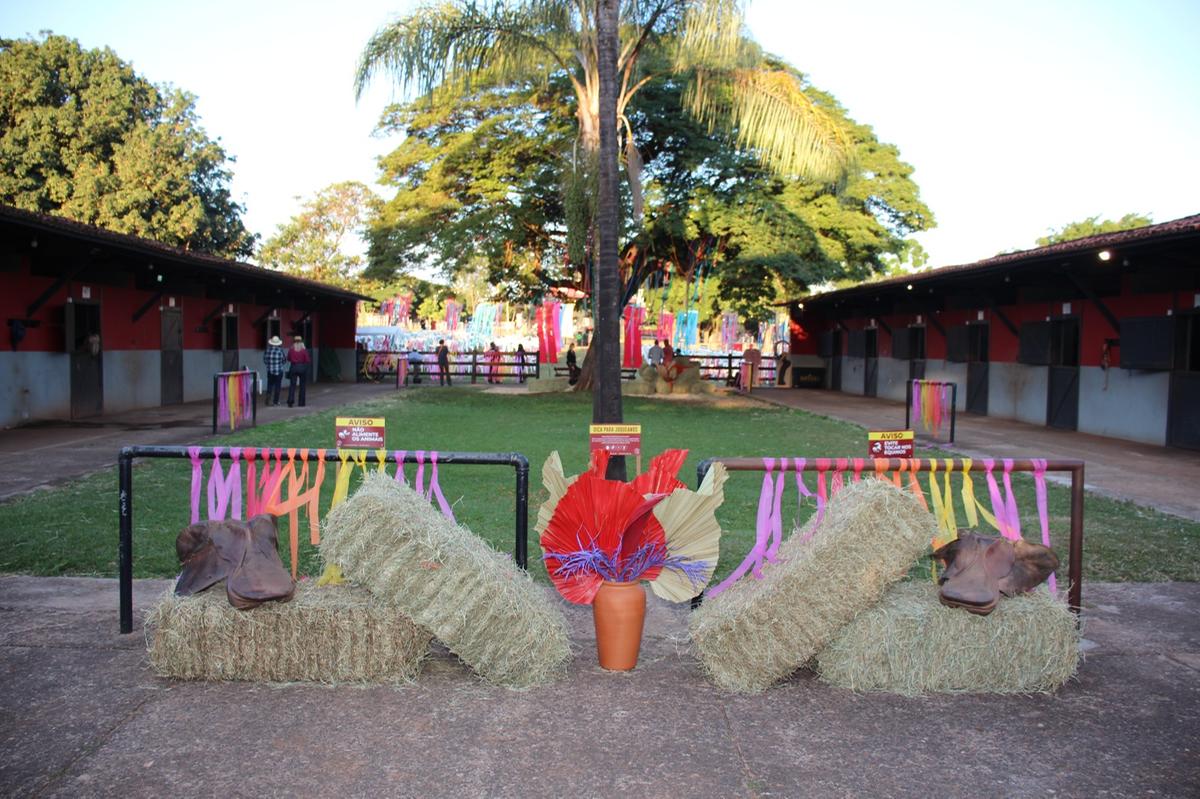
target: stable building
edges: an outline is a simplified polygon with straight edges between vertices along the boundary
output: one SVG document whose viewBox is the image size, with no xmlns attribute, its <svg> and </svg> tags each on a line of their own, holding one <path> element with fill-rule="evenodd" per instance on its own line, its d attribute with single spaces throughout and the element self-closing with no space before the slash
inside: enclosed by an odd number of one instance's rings
<svg viewBox="0 0 1200 799">
<path fill-rule="evenodd" d="M 792 352 L 820 356 L 825 364 L 824 388 L 904 402 L 908 380 L 919 378 L 958 384 L 957 410 L 1153 444 L 1200 449 L 1200 214 L 1169 222 L 996 256 L 982 261 L 883 280 L 791 301 Z"/>
<path fill-rule="evenodd" d="M 321 283 L 214 256 L 199 254 L 57 217 L 0 205 L 0 382 L 0 428 L 38 420 L 65 420 L 211 398 L 214 373 L 246 367 L 264 373 L 262 355 L 270 336 L 302 335 L 313 355 L 312 379 L 354 381 L 355 302 L 367 297 Z"/>
</svg>

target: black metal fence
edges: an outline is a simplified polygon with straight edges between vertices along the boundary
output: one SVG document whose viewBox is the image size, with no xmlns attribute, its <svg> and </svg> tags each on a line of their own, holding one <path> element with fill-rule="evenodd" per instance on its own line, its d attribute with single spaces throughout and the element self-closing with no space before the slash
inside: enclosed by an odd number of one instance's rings
<svg viewBox="0 0 1200 799">
<path fill-rule="evenodd" d="M 1084 461 L 1064 459 L 1045 461 L 1046 472 L 1069 472 L 1071 476 L 1070 499 L 1070 526 L 1067 558 L 1068 564 L 1068 605 L 1077 616 L 1081 608 L 1081 594 L 1084 500 Z M 720 461 L 729 471 L 766 471 L 762 458 L 726 457 L 709 457 L 697 465 L 697 487 L 701 484 L 712 463 Z M 865 463 L 864 473 L 875 473 L 877 463 L 889 473 L 902 468 L 911 473 L 933 472 L 932 460 L 927 459 L 858 459 Z M 1012 468 L 1014 472 L 1034 472 L 1036 467 L 1032 459 L 1013 460 Z M 968 470 L 972 472 L 985 472 L 986 466 L 981 459 L 973 459 Z M 952 459 L 949 468 L 954 471 L 960 471 L 966 463 L 962 459 Z M 818 471 L 817 458 L 808 458 L 804 471 Z M 945 470 L 945 459 L 938 459 L 938 468 Z"/>
<path fill-rule="evenodd" d="M 122 634 L 132 633 L 133 626 L 132 577 L 133 571 L 133 462 L 135 458 L 156 458 L 177 459 L 190 457 L 187 446 L 134 446 L 121 448 L 118 460 L 119 494 L 119 576 L 120 630 Z M 529 483 L 529 460 L 520 452 L 438 452 L 437 456 L 438 465 L 477 465 L 510 466 L 515 469 L 515 510 L 514 561 L 521 569 L 527 569 L 527 556 Z M 242 449 L 223 447 L 218 451 L 212 448 L 200 448 L 199 455 L 204 458 L 220 457 L 225 460 L 232 460 L 231 449 Z M 381 459 L 376 451 L 368 450 L 365 455 L 368 462 L 378 464 Z M 417 453 L 411 451 L 404 454 L 403 463 L 417 463 Z M 388 452 L 383 459 L 386 463 L 397 463 L 396 452 Z"/>
<path fill-rule="evenodd" d="M 374 351 L 358 350 L 356 356 L 356 382 L 379 382 L 385 380 L 395 380 L 406 385 L 438 381 L 440 372 L 434 352 L 419 352 L 419 360 L 411 358 L 408 351 Z M 451 381 L 469 380 L 472 384 L 489 379 L 505 382 L 539 379 L 541 374 L 537 350 L 523 353 L 502 352 L 495 363 L 488 359 L 487 353 L 476 352 L 452 354 L 449 359 L 449 374 Z"/>
</svg>

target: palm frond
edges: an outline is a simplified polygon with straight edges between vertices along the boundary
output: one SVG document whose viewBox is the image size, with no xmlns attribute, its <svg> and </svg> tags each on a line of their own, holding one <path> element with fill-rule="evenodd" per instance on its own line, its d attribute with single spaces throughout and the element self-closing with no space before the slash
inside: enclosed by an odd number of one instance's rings
<svg viewBox="0 0 1200 799">
<path fill-rule="evenodd" d="M 684 95 L 684 105 L 712 131 L 731 133 L 738 144 L 755 152 L 763 165 L 780 176 L 804 177 L 815 181 L 842 184 L 853 163 L 853 144 L 843 126 L 820 108 L 805 94 L 797 76 L 786 70 L 740 68 L 732 70 L 697 69 Z"/>
<path fill-rule="evenodd" d="M 574 37 L 573 4 L 567 0 L 529 0 L 519 2 L 458 0 L 425 6 L 375 32 L 361 54 L 355 78 L 356 97 L 360 97 L 370 82 L 381 74 L 391 75 L 403 88 L 426 94 L 449 80 L 467 82 L 485 70 L 495 81 L 525 78 L 544 69 L 548 61 L 563 69 Z"/>
<path fill-rule="evenodd" d="M 745 0 L 700 0 L 689 5 L 684 14 L 683 27 L 675 55 L 675 71 L 680 72 L 697 67 L 728 69 L 736 66 L 742 54 L 746 38 L 743 34 L 743 27 Z"/>
</svg>

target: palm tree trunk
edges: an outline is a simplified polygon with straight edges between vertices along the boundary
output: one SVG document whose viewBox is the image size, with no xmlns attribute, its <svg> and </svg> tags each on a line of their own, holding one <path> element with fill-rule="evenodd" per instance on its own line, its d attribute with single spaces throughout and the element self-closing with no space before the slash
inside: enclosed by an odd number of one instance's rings
<svg viewBox="0 0 1200 799">
<path fill-rule="evenodd" d="M 594 298 L 597 309 L 597 323 L 592 345 L 595 350 L 595 387 L 593 393 L 593 422 L 598 423 L 621 422 L 623 418 L 620 373 L 620 283 L 618 269 L 618 183 L 617 124 L 616 111 L 618 84 L 617 62 L 619 50 L 619 0 L 598 0 L 596 10 L 599 98 L 599 186 L 596 221 L 597 245 L 597 270 Z M 616 456 L 609 461 L 608 479 L 625 479 L 625 458 Z"/>
</svg>

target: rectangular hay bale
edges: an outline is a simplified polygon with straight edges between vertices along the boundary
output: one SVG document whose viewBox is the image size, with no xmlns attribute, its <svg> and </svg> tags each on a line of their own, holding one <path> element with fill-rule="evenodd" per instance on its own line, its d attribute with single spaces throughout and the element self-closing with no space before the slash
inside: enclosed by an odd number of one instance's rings
<svg viewBox="0 0 1200 799">
<path fill-rule="evenodd" d="M 994 612 L 985 617 L 939 604 L 936 586 L 929 582 L 897 584 L 878 605 L 859 615 L 817 656 L 817 671 L 823 681 L 856 691 L 881 691 L 913 696 L 929 693 L 1034 693 L 1054 691 L 1074 675 L 1078 664 L 1080 636 L 1075 617 L 1064 602 L 1055 599 L 1043 588 L 1012 598 L 1002 598 Z"/>
<path fill-rule="evenodd" d="M 148 615 L 146 623 L 151 666 L 159 676 L 191 680 L 235 680 L 277 682 L 360 683 L 399 683 L 412 681 L 419 672 L 432 637 L 395 608 L 374 598 L 367 590 L 348 585 L 318 587 L 310 581 L 298 584 L 294 599 L 288 603 L 269 602 L 245 612 L 231 607 L 220 585 L 192 597 L 179 597 L 169 592 Z"/>
</svg>

